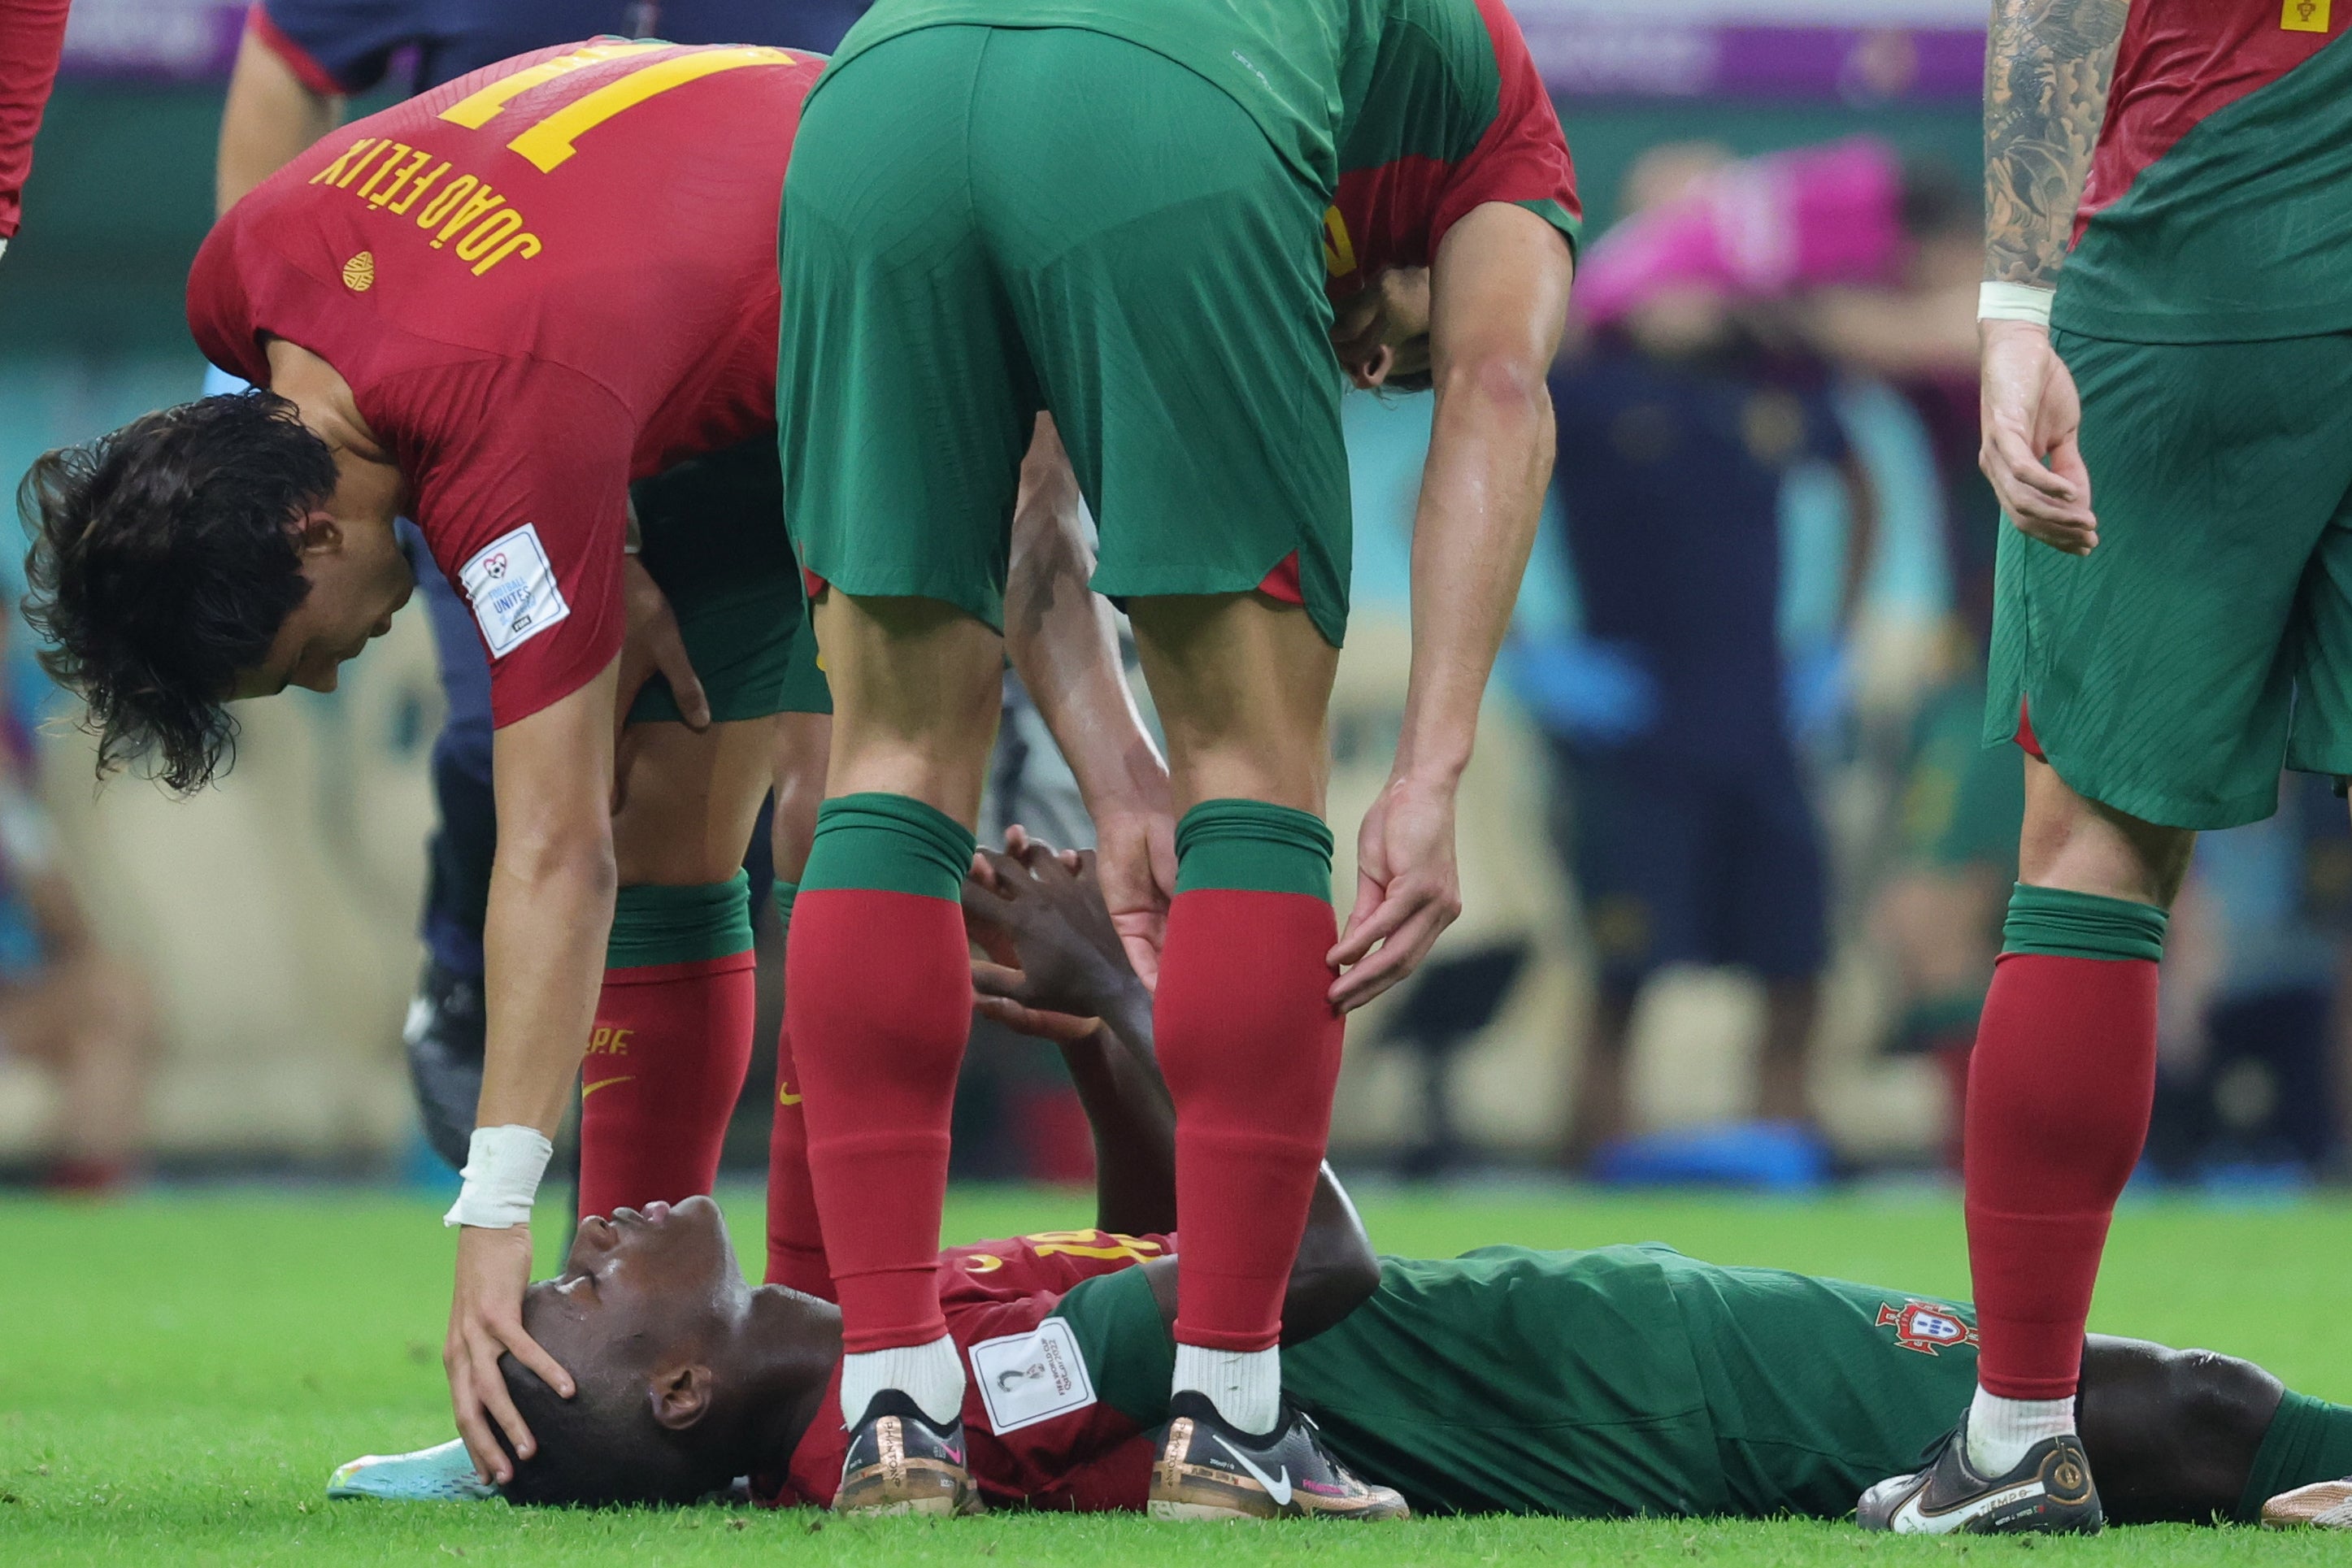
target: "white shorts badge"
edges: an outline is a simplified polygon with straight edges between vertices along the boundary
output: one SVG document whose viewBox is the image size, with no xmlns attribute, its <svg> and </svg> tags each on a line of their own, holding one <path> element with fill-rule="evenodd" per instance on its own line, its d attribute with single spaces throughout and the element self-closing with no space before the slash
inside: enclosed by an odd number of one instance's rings
<svg viewBox="0 0 2352 1568">
<path fill-rule="evenodd" d="M 558 585 L 556 575 L 533 525 L 527 524 L 492 541 L 464 564 L 459 578 L 493 659 L 499 658 L 566 618 L 570 611 Z"/>
<path fill-rule="evenodd" d="M 1032 1332 L 980 1342 L 970 1348 L 969 1358 L 988 1412 L 990 1429 L 1000 1436 L 1094 1405 L 1097 1399 L 1071 1328 L 1066 1321 L 1051 1317 Z"/>
</svg>

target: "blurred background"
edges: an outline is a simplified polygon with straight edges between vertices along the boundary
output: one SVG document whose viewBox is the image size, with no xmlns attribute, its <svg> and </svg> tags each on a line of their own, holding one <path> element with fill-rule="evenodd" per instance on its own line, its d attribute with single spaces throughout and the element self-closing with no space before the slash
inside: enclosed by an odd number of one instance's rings
<svg viewBox="0 0 2352 1568">
<path fill-rule="evenodd" d="M 1974 469 L 1982 0 L 1513 0 L 1569 134 L 1588 216 L 1576 323 L 1555 379 L 1559 471 L 1462 809 L 1465 915 L 1417 979 L 1352 1021 L 1333 1153 L 1353 1169 L 1802 1187 L 1834 1179 L 1935 1176 L 1948 1169 L 1968 1050 L 2013 869 L 2021 767 L 2013 747 L 1983 748 L 1981 664 L 1998 514 Z M 231 777 L 184 803 L 133 779 L 93 787 L 90 746 L 35 664 L 21 622 L 9 641 L 0 765 L 0 1172 L 67 1186 L 263 1172 L 455 1183 L 416 1131 L 400 1034 L 423 955 L 416 934 L 442 701 L 421 600 L 331 694 L 251 706 Z M 212 217 L 223 106 L 247 8 L 207 0 L 78 0 L 16 244 L 0 266 L 0 473 L 199 391 L 205 372 L 181 316 L 185 269 Z M 2352 839 L 2326 780 L 2290 779 L 2275 821 L 2206 839 L 2173 930 L 2164 1008 L 2164 1077 L 2148 1180 L 2288 1186 L 2343 1174 Z M 1409 654 L 1406 549 L 1430 413 L 1427 397 L 1357 393 L 1348 402 L 1357 529 L 1355 615 L 1335 706 L 1333 816 L 1347 889 L 1354 825 L 1389 765 Z M 1091 1159 L 1083 1119 L 1041 1047 L 977 1032 L 959 1109 L 958 1166 L 966 1176 L 1080 1180 Z M 1013 693 L 990 812 L 1066 841 L 1085 837 L 1055 758 Z M 389 102 L 420 68 L 391 27 L 341 113 Z M 765 1152 L 766 1065 L 755 1063 L 730 1156 L 754 1169 Z M 652 6 L 581 5 L 581 34 L 666 22 Z M 12 599 L 22 577 L 15 549 L 0 554 Z"/>
</svg>

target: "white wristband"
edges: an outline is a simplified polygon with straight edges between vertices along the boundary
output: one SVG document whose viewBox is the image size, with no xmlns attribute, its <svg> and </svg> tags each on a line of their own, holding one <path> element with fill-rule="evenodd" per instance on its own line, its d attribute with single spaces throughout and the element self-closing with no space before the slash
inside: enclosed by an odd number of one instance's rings
<svg viewBox="0 0 2352 1568">
<path fill-rule="evenodd" d="M 2013 319 L 2029 321 L 2046 328 L 2050 325 L 2054 288 L 2013 283 L 1988 281 L 1980 284 L 1978 320 Z"/>
<path fill-rule="evenodd" d="M 445 1226 L 507 1228 L 529 1223 L 538 1185 L 553 1149 L 551 1141 L 533 1127 L 511 1124 L 474 1129 L 470 1139 L 460 1195 L 444 1218 Z"/>
</svg>

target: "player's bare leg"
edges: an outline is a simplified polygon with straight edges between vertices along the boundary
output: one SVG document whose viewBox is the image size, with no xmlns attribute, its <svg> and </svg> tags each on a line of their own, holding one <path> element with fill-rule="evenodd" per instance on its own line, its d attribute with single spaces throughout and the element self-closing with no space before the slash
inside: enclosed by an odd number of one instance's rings
<svg viewBox="0 0 2352 1568">
<path fill-rule="evenodd" d="M 1767 987 L 1765 1025 L 1759 1050 L 1758 1075 L 1758 1113 L 1763 1120 L 1804 1124 L 1811 1120 L 1809 1075 L 1811 1042 L 1819 1013 L 1820 983 L 1816 976 L 1774 980 Z"/>
<path fill-rule="evenodd" d="M 1281 1402 L 1278 1350 L 1282 1301 L 1327 1138 L 1343 1030 L 1327 997 L 1337 926 L 1329 898 L 1331 838 L 1322 821 L 1328 776 L 1326 716 L 1338 655 L 1302 611 L 1255 593 L 1140 599 L 1130 607 L 1144 667 L 1168 739 L 1180 863 L 1153 1011 L 1158 1049 L 1176 1111 L 1177 1210 L 1186 1249 L 1177 1321 L 1174 1396 L 1150 1497 L 1154 1515 L 1171 1518 L 1244 1518 L 1308 1512 L 1381 1518 L 1387 1500 L 1353 1482 Z"/>
<path fill-rule="evenodd" d="M 0 993 L 0 1042 L 52 1070 L 60 1091 L 53 1136 L 55 1180 L 59 1186 L 94 1190 L 113 1185 L 128 1175 L 144 1139 L 147 1082 L 152 1047 L 152 1002 L 139 976 L 112 956 L 90 948 L 49 966 L 28 983 Z"/>
<path fill-rule="evenodd" d="M 1600 1150 L 1625 1135 L 1629 1124 L 1629 1067 L 1632 1022 L 1640 989 L 1605 981 L 1597 986 L 1576 1068 L 1563 1163 L 1571 1171 L 1585 1171 Z"/>
<path fill-rule="evenodd" d="M 788 943 L 787 1018 L 802 1085 L 808 1158 L 826 1251 L 844 1315 L 842 1416 L 851 1438 L 835 1508 L 845 1512 L 973 1512 L 980 1505 L 965 1465 L 961 1416 L 966 1379 L 940 1307 L 935 1270 L 955 1082 L 969 1029 L 971 998 L 960 892 L 974 850 L 972 831 L 1001 702 L 1002 638 L 985 624 L 934 600 L 856 598 L 828 589 L 816 604 L 816 626 L 835 707 L 828 779 Z"/>
<path fill-rule="evenodd" d="M 2085 1322 L 2109 1220 L 2144 1142 L 2155 1087 L 2157 974 L 2167 913 L 2186 873 L 2195 834 L 2139 821 L 2077 795 L 2049 765 L 2029 757 L 2020 875 L 1974 1049 L 1965 1124 L 1968 1227 L 1981 1339 L 1979 1391 L 1955 1440 L 1927 1470 L 1874 1486 L 1862 1503 L 1863 1522 L 1904 1531 L 2097 1529 L 2103 1517 L 2074 1412 Z"/>
<path fill-rule="evenodd" d="M 619 884 L 604 980 L 582 1073 L 581 1212 L 593 1214 L 708 1193 L 749 1061 L 755 994 L 742 861 L 772 768 L 772 720 L 762 718 L 715 724 L 699 733 L 677 721 L 632 725 L 626 737 L 614 837 Z"/>
<path fill-rule="evenodd" d="M 808 1169 L 803 1099 L 787 1018 L 778 1036 L 775 1097 L 772 1103 L 766 1208 L 767 1256 L 765 1281 L 832 1301 L 835 1295 Z M 787 944 L 800 882 L 810 854 L 828 765 L 832 723 L 829 714 L 789 713 L 777 716 L 771 838 L 774 903 Z"/>
</svg>

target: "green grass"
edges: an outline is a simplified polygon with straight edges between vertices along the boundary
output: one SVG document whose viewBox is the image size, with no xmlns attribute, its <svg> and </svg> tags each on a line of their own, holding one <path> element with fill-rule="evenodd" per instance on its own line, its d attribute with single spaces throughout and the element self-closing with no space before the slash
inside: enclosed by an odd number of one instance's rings
<svg viewBox="0 0 2352 1568">
<path fill-rule="evenodd" d="M 562 1515 L 478 1506 L 393 1508 L 325 1504 L 320 1488 L 341 1458 L 439 1441 L 449 1430 L 437 1355 L 450 1242 L 423 1201 L 335 1189 L 280 1197 L 237 1189 L 98 1206 L 0 1201 L 0 1564 L 345 1563 L 752 1563 L 877 1564 L 994 1561 L 1011 1565 L 1159 1563 L 1379 1565 L 1518 1561 L 1839 1564 L 2034 1554 L 2037 1560 L 2182 1563 L 2347 1562 L 2342 1538 L 2179 1529 L 2116 1531 L 2089 1542 L 1900 1542 L 1814 1522 L 1442 1521 L 1382 1531 L 1303 1527 L 1242 1531 L 1157 1525 L 1137 1519 L 997 1516 L 943 1526 L 727 1510 Z M 2352 1205 L 2335 1201 L 2234 1209 L 2158 1203 L 2129 1208 L 2116 1230 L 2094 1327 L 2252 1355 L 2305 1391 L 2352 1402 Z M 1389 1251 L 1439 1254 L 1500 1239 L 1556 1247 L 1656 1239 L 1718 1261 L 1771 1263 L 1947 1295 L 1966 1290 L 1957 1206 L 1946 1199 L 1853 1197 L 1811 1204 L 1530 1194 L 1376 1195 L 1363 1204 L 1375 1238 Z M 1090 1205 L 1068 1194 L 959 1193 L 948 1226 L 960 1238 L 1086 1224 Z M 757 1236 L 758 1198 L 730 1201 L 739 1237 Z"/>
</svg>

